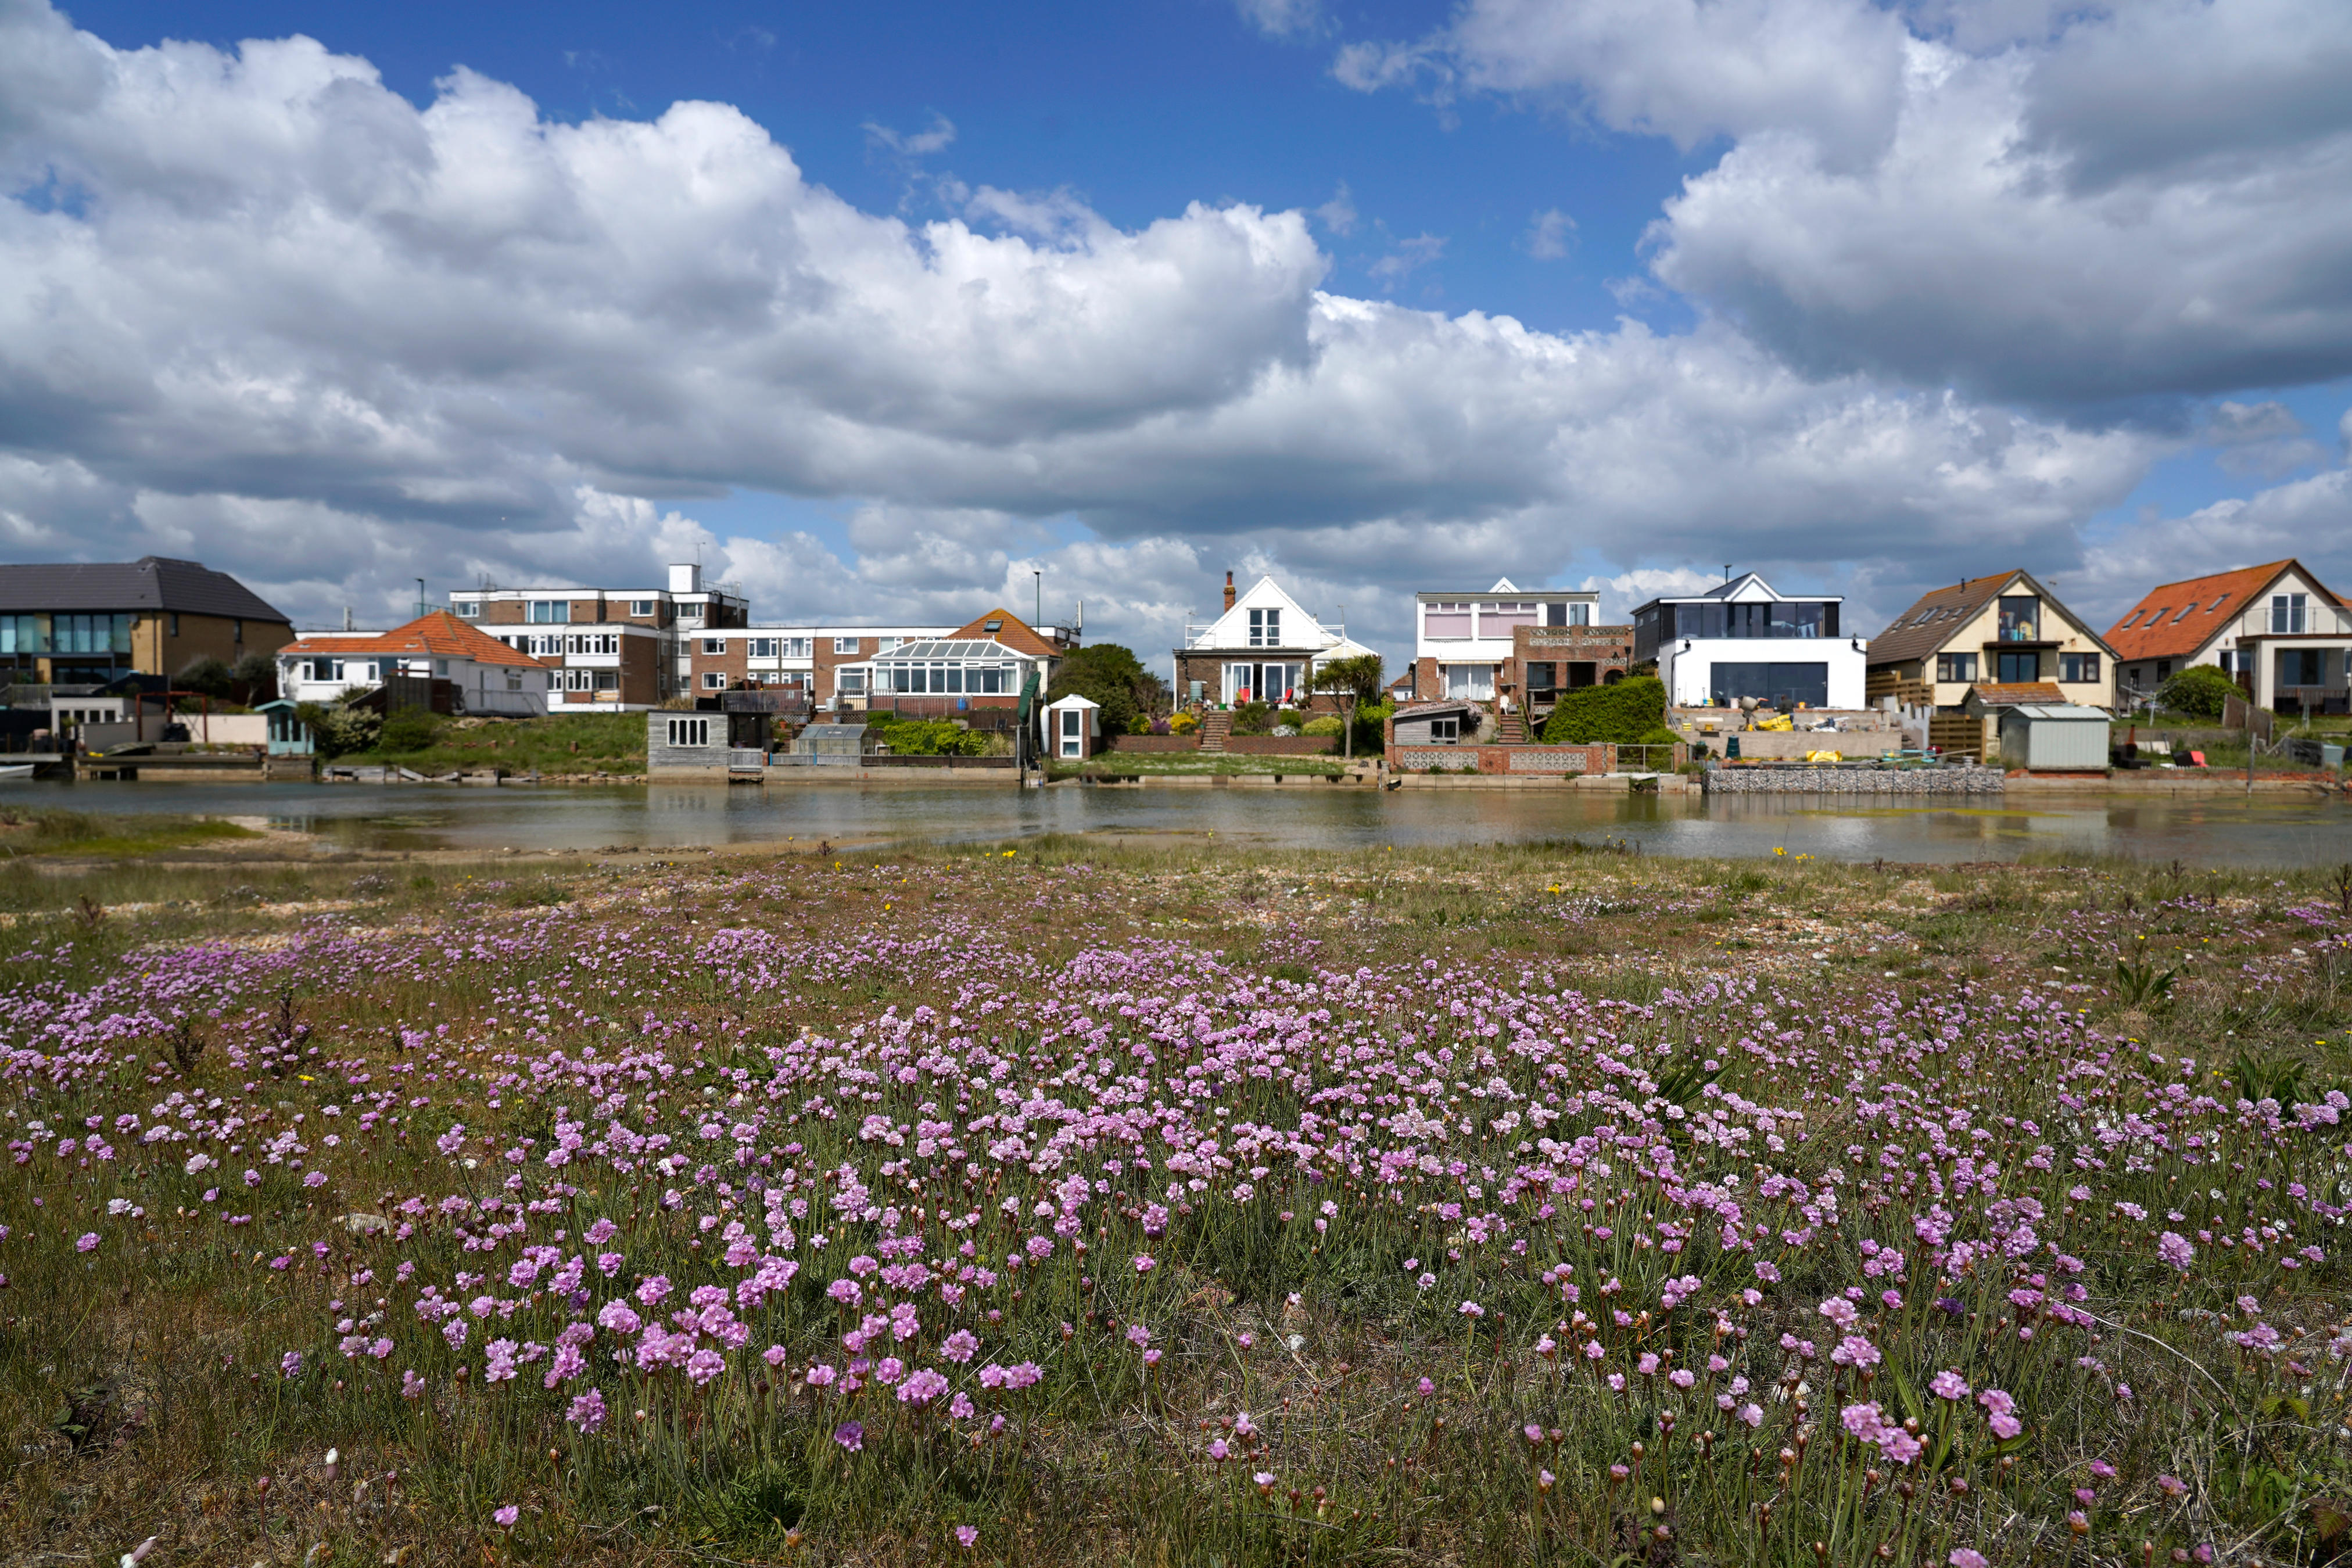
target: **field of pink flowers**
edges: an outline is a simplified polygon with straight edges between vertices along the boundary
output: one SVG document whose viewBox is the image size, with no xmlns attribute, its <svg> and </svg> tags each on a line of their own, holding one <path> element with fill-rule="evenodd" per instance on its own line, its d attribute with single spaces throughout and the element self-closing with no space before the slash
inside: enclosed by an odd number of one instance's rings
<svg viewBox="0 0 2352 1568">
<path fill-rule="evenodd" d="M 9 1445 L 0 1546 L 12 1561 L 194 1563 L 676 1562 L 1864 1563 L 2324 1562 L 2352 1542 L 2344 1215 L 2352 1199 L 2352 901 L 2320 874 L 1676 864 L 1552 852 L 1214 859 L 1055 847 L 905 858 L 383 878 L 144 916 L 24 917 L 0 934 L 0 1054 L 10 1176 L 0 1203 L 0 1412 Z"/>
</svg>

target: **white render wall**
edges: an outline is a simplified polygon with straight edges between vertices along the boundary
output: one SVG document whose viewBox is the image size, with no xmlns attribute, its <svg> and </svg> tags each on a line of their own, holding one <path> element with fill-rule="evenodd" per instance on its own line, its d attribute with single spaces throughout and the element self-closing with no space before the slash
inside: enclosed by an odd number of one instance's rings
<svg viewBox="0 0 2352 1568">
<path fill-rule="evenodd" d="M 1826 663 L 1828 708 L 1859 709 L 1866 706 L 1867 645 L 1843 636 L 1817 638 L 1724 639 L 1688 639 L 1690 652 L 1684 652 L 1685 639 L 1678 639 L 1659 650 L 1659 667 L 1671 706 L 1702 706 L 1710 701 L 1716 663 Z"/>
</svg>

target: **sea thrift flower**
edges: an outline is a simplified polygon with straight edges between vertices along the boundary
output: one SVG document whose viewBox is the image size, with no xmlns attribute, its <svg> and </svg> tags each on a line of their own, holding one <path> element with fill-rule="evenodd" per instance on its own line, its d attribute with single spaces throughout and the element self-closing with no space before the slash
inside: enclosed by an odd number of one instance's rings
<svg viewBox="0 0 2352 1568">
<path fill-rule="evenodd" d="M 833 1436 L 834 1441 L 845 1450 L 855 1452 L 863 1450 L 865 1430 L 861 1423 L 853 1420 L 843 1423 L 837 1427 Z"/>
</svg>

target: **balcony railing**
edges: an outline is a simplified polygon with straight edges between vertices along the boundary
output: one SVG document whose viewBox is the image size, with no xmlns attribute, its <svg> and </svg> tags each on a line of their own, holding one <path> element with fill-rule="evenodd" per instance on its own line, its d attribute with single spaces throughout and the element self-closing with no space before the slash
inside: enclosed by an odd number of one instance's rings
<svg viewBox="0 0 2352 1568">
<path fill-rule="evenodd" d="M 2268 606 L 2251 609 L 2240 616 L 2235 632 L 2240 638 L 2288 635 L 2310 635 L 2352 637 L 2352 612 L 2329 606 L 2306 605 L 2300 616 L 2274 612 Z"/>
</svg>

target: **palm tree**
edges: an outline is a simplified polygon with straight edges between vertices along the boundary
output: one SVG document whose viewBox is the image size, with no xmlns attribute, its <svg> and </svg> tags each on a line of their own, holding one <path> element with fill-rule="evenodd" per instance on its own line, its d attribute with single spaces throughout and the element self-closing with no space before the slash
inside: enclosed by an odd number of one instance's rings
<svg viewBox="0 0 2352 1568">
<path fill-rule="evenodd" d="M 1334 660 L 1317 665 L 1310 683 L 1313 689 L 1336 693 L 1347 702 L 1344 755 L 1352 760 L 1352 738 L 1356 708 L 1364 701 L 1377 698 L 1383 676 L 1382 660 L 1376 653 Z"/>
</svg>

